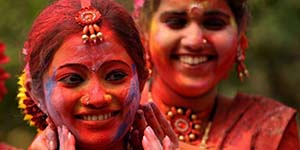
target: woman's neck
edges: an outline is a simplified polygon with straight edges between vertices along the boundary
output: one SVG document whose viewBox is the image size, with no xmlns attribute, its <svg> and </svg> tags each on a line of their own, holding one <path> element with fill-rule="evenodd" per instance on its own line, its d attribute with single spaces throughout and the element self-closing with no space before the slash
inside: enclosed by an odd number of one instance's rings
<svg viewBox="0 0 300 150">
<path fill-rule="evenodd" d="M 156 103 L 162 112 L 166 112 L 171 106 L 183 107 L 191 109 L 193 112 L 197 113 L 201 113 L 210 114 L 207 112 L 211 112 L 212 109 L 217 95 L 217 88 L 215 88 L 205 93 L 195 97 L 186 97 L 182 95 L 181 95 L 172 89 L 171 87 L 161 80 L 162 79 L 157 77 L 152 80 L 151 87 L 150 86 L 148 87 L 152 89 L 145 89 L 149 91 L 150 91 L 152 96 L 152 100 Z"/>
</svg>

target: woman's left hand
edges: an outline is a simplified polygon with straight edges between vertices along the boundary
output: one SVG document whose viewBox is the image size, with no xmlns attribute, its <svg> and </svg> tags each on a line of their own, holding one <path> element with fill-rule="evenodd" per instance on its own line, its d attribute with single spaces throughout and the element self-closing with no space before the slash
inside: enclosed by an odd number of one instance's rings
<svg viewBox="0 0 300 150">
<path fill-rule="evenodd" d="M 132 145 L 134 149 L 142 149 L 142 147 L 147 150 L 148 149 L 163 150 L 161 149 L 168 150 L 173 150 L 178 149 L 179 146 L 177 138 L 172 128 L 166 119 L 161 113 L 155 104 L 150 102 L 150 103 L 140 106 L 140 109 L 138 109 L 133 127 L 133 131 L 131 135 L 132 139 Z"/>
</svg>

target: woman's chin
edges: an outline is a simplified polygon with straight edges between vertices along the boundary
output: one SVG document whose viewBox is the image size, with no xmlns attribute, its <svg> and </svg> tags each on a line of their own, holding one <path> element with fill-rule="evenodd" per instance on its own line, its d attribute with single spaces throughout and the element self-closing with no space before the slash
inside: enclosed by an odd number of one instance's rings
<svg viewBox="0 0 300 150">
<path fill-rule="evenodd" d="M 182 80 L 182 82 L 177 82 L 177 85 L 172 85 L 173 89 L 174 90 L 181 95 L 187 97 L 197 97 L 205 94 L 210 92 L 215 86 L 215 82 L 212 82 L 215 80 L 209 79 L 201 79 L 197 80 Z"/>
<path fill-rule="evenodd" d="M 82 150 L 83 149 L 94 147 L 92 148 L 96 149 L 106 149 L 112 147 L 117 143 L 119 142 L 112 137 L 106 136 L 99 136 L 99 134 L 96 138 L 96 136 L 86 136 L 81 138 L 83 139 L 79 139 L 76 144 L 79 148 L 80 146 Z M 102 142 L 99 142 L 100 141 Z"/>
</svg>

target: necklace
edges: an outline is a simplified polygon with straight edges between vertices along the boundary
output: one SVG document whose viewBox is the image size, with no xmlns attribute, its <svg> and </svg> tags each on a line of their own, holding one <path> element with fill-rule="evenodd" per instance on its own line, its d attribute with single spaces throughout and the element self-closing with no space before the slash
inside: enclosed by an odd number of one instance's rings
<svg viewBox="0 0 300 150">
<path fill-rule="evenodd" d="M 170 109 L 165 114 L 167 119 L 170 123 L 172 127 L 178 138 L 178 140 L 183 142 L 193 144 L 193 145 L 198 144 L 200 139 L 201 139 L 199 147 L 200 150 L 207 150 L 207 141 L 209 137 L 209 133 L 211 128 L 211 121 L 209 121 L 205 123 L 201 121 L 196 113 L 193 113 L 191 109 L 190 109 L 178 107 L 173 107 L 168 108 Z M 153 101 L 151 91 L 148 91 L 148 101 Z M 215 113 L 216 105 L 217 104 L 214 104 L 212 114 L 209 120 L 211 120 Z M 201 130 L 203 131 L 203 127 L 200 125 L 204 125 L 202 124 L 206 124 L 206 126 L 204 130 L 204 134 Z M 201 133 L 203 133 L 202 139 L 201 138 Z"/>
</svg>

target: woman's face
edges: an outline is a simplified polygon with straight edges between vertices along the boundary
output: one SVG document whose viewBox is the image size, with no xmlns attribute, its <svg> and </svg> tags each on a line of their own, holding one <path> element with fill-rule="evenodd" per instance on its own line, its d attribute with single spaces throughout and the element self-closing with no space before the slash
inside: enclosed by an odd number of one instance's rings
<svg viewBox="0 0 300 150">
<path fill-rule="evenodd" d="M 226 77 L 235 59 L 236 51 L 238 43 L 238 31 L 234 16 L 226 1 L 227 0 L 204 0 L 196 2 L 189 0 L 161 0 L 160 6 L 153 16 L 149 32 L 149 47 L 151 58 L 158 75 L 167 86 L 184 96 L 198 96 L 214 88 L 220 80 Z"/>
<path fill-rule="evenodd" d="M 105 37 L 104 41 L 97 45 L 83 44 L 80 34 L 71 35 L 56 52 L 47 72 L 43 75 L 43 86 L 45 98 L 45 103 L 49 116 L 57 126 L 63 125 L 67 126 L 76 139 L 76 145 L 82 147 L 87 146 L 97 148 L 103 148 L 115 145 L 118 142 L 122 142 L 121 140 L 127 132 L 133 121 L 135 113 L 139 104 L 140 92 L 137 71 L 134 63 L 120 43 L 109 29 L 101 28 Z"/>
</svg>

